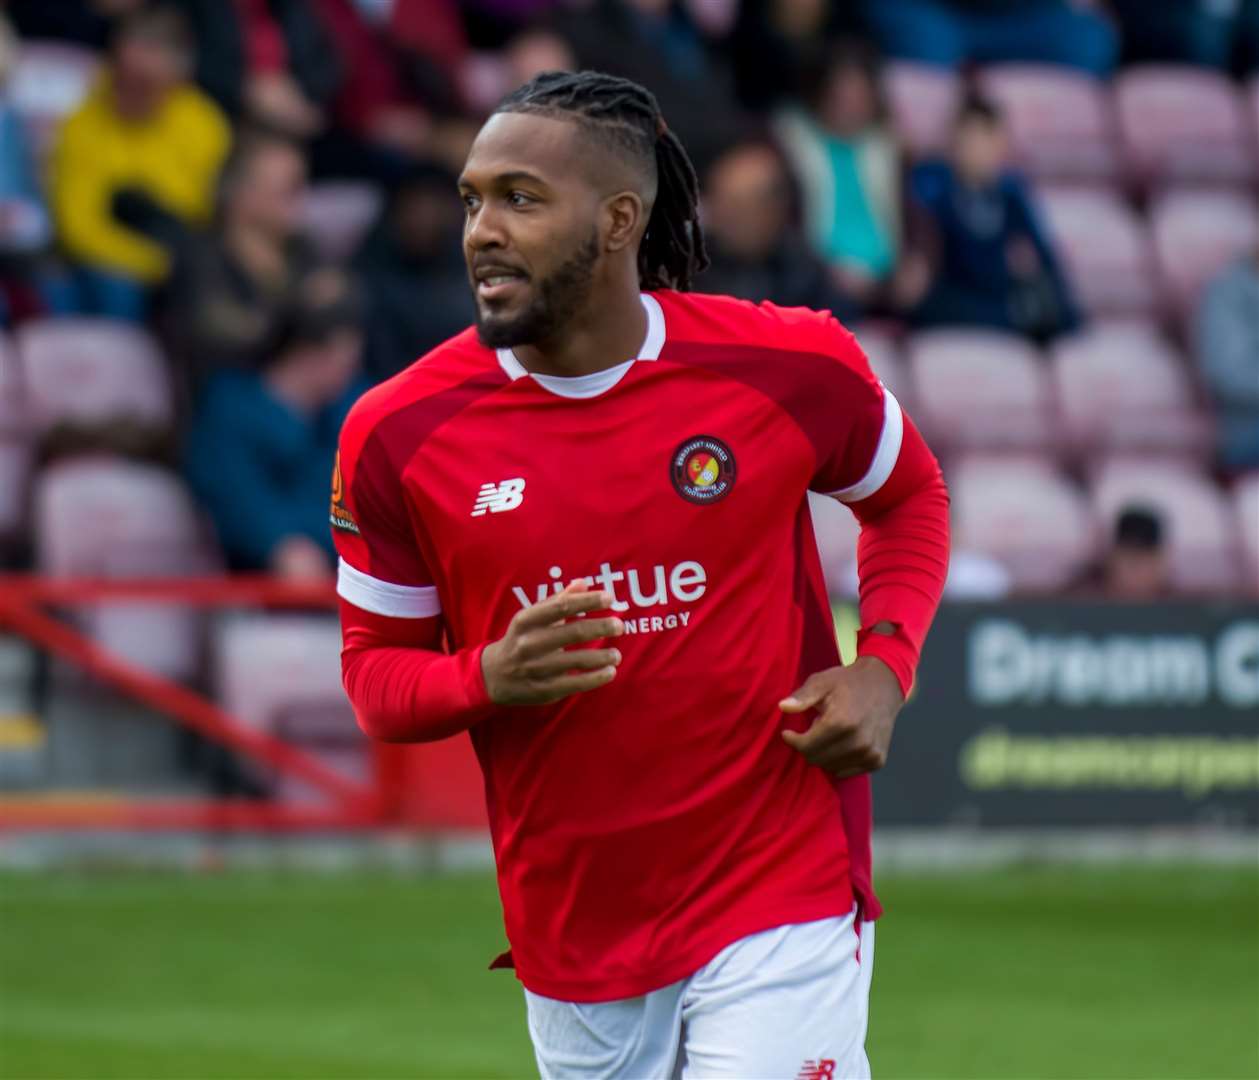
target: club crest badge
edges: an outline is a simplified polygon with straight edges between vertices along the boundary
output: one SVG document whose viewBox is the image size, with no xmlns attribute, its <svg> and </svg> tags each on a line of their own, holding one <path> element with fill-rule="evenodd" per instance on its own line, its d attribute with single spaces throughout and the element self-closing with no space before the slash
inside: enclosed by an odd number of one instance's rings
<svg viewBox="0 0 1259 1080">
<path fill-rule="evenodd" d="M 729 493 L 736 480 L 737 473 L 734 455 L 728 444 L 712 436 L 700 435 L 688 439 L 678 446 L 670 459 L 670 478 L 675 489 L 681 497 L 696 504 L 705 505 L 719 501 Z"/>
</svg>

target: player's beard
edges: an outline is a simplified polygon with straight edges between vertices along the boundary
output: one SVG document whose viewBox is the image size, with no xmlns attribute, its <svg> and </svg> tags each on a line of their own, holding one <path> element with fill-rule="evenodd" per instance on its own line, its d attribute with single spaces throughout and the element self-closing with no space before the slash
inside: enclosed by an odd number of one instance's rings
<svg viewBox="0 0 1259 1080">
<path fill-rule="evenodd" d="M 477 331 L 481 343 L 489 348 L 508 348 L 553 340 L 576 313 L 585 307 L 592 290 L 595 266 L 599 257 L 598 231 L 593 229 L 588 239 L 574 254 L 547 277 L 539 282 L 535 296 L 523 310 L 515 314 L 496 315 L 477 303 Z"/>
</svg>

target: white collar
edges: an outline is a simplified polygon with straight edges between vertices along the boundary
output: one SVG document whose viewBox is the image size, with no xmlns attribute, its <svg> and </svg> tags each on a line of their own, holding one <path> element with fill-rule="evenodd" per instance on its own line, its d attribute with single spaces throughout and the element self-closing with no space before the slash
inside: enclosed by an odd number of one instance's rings
<svg viewBox="0 0 1259 1080">
<path fill-rule="evenodd" d="M 639 296 L 648 319 L 647 334 L 636 357 L 615 366 L 582 376 L 568 377 L 530 373 L 520 362 L 511 349 L 496 349 L 496 356 L 501 367 L 513 381 L 525 376 L 531 376 L 541 387 L 558 396 L 575 399 L 593 398 L 606 392 L 618 383 L 637 360 L 653 361 L 658 358 L 667 337 L 663 312 L 656 298 L 644 293 Z"/>
</svg>

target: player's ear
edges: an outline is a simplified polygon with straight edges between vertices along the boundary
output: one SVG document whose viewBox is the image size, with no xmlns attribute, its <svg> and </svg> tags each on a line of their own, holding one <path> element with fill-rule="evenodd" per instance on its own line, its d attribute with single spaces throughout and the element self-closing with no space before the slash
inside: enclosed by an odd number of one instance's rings
<svg viewBox="0 0 1259 1080">
<path fill-rule="evenodd" d="M 635 192 L 626 190 L 611 196 L 604 203 L 604 239 L 605 249 L 610 252 L 619 251 L 635 242 L 645 228 L 646 220 L 646 210 L 641 196 Z"/>
</svg>

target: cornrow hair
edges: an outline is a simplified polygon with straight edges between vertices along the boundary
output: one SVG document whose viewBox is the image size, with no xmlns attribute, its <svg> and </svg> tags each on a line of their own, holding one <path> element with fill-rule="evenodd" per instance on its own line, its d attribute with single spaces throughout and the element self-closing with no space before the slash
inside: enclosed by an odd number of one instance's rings
<svg viewBox="0 0 1259 1080">
<path fill-rule="evenodd" d="M 542 73 L 506 97 L 494 111 L 498 113 L 528 113 L 575 120 L 588 131 L 636 159 L 646 170 L 654 167 L 658 189 L 638 256 L 640 287 L 646 290 L 666 287 L 686 292 L 709 262 L 698 212 L 699 184 L 696 171 L 679 138 L 667 127 L 655 96 L 643 86 L 629 80 L 594 71 Z"/>
</svg>

